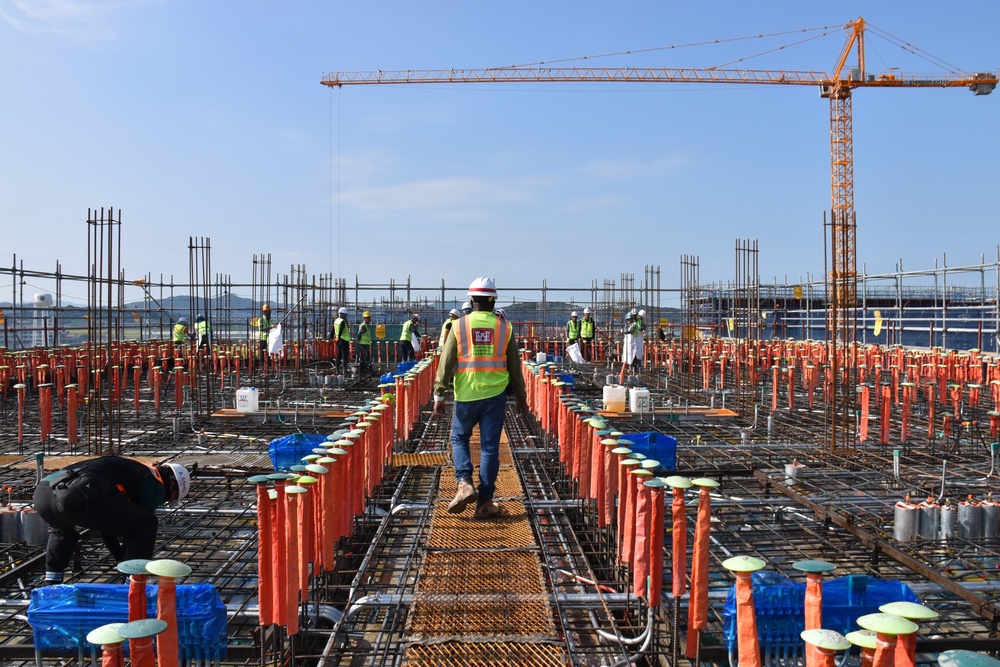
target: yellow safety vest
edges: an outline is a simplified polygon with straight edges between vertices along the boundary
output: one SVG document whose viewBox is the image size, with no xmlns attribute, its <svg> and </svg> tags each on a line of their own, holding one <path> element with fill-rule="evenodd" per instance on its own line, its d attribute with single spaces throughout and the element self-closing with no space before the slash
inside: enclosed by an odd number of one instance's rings
<svg viewBox="0 0 1000 667">
<path fill-rule="evenodd" d="M 412 334 L 411 330 L 413 323 L 413 319 L 409 320 L 403 325 L 399 341 L 404 341 L 411 342 Z"/>
<path fill-rule="evenodd" d="M 447 339 L 448 332 L 452 329 L 453 322 L 458 320 L 453 320 L 449 317 L 442 325 L 439 340 L 439 346 L 443 347 Z"/>
<path fill-rule="evenodd" d="M 506 358 L 507 349 L 512 336 L 512 328 L 509 323 L 490 312 L 474 311 L 459 321 L 453 329 L 457 344 L 458 356 L 455 368 L 454 389 L 456 401 L 468 402 L 495 397 L 503 393 L 509 381 Z"/>
<path fill-rule="evenodd" d="M 269 330 L 271 326 L 271 321 L 269 315 L 262 315 L 258 321 L 259 324 L 260 340 L 267 341 L 268 337 Z"/>
<path fill-rule="evenodd" d="M 186 335 L 188 330 L 186 325 L 181 323 L 176 323 L 173 328 L 173 342 L 177 343 L 181 343 L 185 342 Z"/>
<path fill-rule="evenodd" d="M 342 340 L 350 342 L 352 339 L 350 329 L 343 317 L 338 317 L 334 323 L 334 327 L 335 339 Z M 341 331 L 341 325 L 343 325 L 343 329 Z"/>
<path fill-rule="evenodd" d="M 575 321 L 571 319 L 567 321 L 567 339 L 570 341 L 574 341 L 578 339 L 580 335 L 581 328 L 579 320 Z"/>
<path fill-rule="evenodd" d="M 372 341 L 371 336 L 371 330 L 369 324 L 363 321 L 359 324 L 358 339 L 358 344 L 363 345 L 370 346 Z"/>
<path fill-rule="evenodd" d="M 594 320 L 584 318 L 580 323 L 581 326 L 580 333 L 581 338 L 588 339 L 592 339 L 594 336 Z"/>
</svg>

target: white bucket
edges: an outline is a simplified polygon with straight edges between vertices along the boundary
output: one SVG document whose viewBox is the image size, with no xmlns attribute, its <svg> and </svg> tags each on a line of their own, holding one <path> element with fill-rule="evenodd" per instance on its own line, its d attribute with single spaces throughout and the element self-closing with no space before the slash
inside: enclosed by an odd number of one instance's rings
<svg viewBox="0 0 1000 667">
<path fill-rule="evenodd" d="M 536 355 L 536 362 L 539 364 L 546 363 L 547 361 L 547 354 L 544 352 L 538 352 Z"/>
<path fill-rule="evenodd" d="M 619 385 L 606 385 L 603 389 L 603 407 L 604 411 L 613 412 L 624 412 L 626 401 L 626 387 Z"/>
<path fill-rule="evenodd" d="M 241 388 L 236 391 L 236 408 L 237 412 L 246 413 L 250 413 L 258 411 L 258 393 L 255 387 L 249 388 Z"/>
</svg>

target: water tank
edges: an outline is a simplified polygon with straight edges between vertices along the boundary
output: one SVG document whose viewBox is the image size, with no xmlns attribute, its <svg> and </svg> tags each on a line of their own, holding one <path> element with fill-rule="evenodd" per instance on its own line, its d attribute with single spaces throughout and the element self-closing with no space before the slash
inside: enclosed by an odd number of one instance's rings
<svg viewBox="0 0 1000 667">
<path fill-rule="evenodd" d="M 53 296 L 49 293 L 36 293 L 33 297 L 33 304 L 35 308 L 43 308 L 47 309 L 53 307 Z"/>
</svg>

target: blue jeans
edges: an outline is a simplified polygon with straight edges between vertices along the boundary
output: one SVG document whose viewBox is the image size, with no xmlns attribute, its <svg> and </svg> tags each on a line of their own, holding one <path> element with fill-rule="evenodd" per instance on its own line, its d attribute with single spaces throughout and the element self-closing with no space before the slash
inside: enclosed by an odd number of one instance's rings
<svg viewBox="0 0 1000 667">
<path fill-rule="evenodd" d="M 506 406 L 506 394 L 502 393 L 495 397 L 471 402 L 455 402 L 452 424 L 451 443 L 456 480 L 472 479 L 473 467 L 470 456 L 469 441 L 474 427 L 478 422 L 480 430 L 480 482 L 478 490 L 479 505 L 493 499 L 499 466 L 498 453 Z"/>
</svg>

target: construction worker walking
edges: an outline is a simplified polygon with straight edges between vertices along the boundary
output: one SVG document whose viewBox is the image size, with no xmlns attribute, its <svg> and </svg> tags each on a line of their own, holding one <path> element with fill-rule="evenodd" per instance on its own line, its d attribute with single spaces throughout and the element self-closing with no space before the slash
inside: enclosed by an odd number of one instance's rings
<svg viewBox="0 0 1000 667">
<path fill-rule="evenodd" d="M 442 351 L 434 387 L 434 415 L 444 416 L 444 396 L 450 381 L 454 380 L 454 411 L 452 421 L 451 442 L 457 487 L 456 495 L 447 508 L 449 513 L 463 513 L 470 502 L 476 502 L 474 517 L 481 520 L 499 516 L 504 510 L 493 500 L 499 465 L 499 444 L 506 408 L 506 394 L 509 388 L 516 398 L 518 410 L 527 412 L 526 394 L 511 325 L 494 314 L 497 291 L 493 279 L 482 277 L 473 281 L 468 291 L 474 310 L 454 325 Z M 469 444 L 473 430 L 478 424 L 480 437 L 479 488 L 473 487 L 473 468 Z"/>
<path fill-rule="evenodd" d="M 416 351 L 412 341 L 417 340 L 418 342 L 421 335 L 419 329 L 419 314 L 413 313 L 408 321 L 403 325 L 400 337 L 400 355 L 402 361 L 408 361 L 415 360 Z"/>
<path fill-rule="evenodd" d="M 155 509 L 168 501 L 182 500 L 187 494 L 190 486 L 190 473 L 184 466 L 174 463 L 150 466 L 135 460 L 113 456 L 107 456 L 77 462 L 42 479 L 34 491 L 34 508 L 50 527 L 45 558 L 46 565 L 45 584 L 62 583 L 64 571 L 74 554 L 79 539 L 78 526 L 98 532 L 116 562 L 134 559 L 152 559 L 158 524 Z"/>
<path fill-rule="evenodd" d="M 261 306 L 261 313 L 258 319 L 260 359 L 261 364 L 264 365 L 267 359 L 268 337 L 270 330 L 273 327 L 270 316 L 271 306 L 266 303 Z"/>
<path fill-rule="evenodd" d="M 172 329 L 172 340 L 174 348 L 174 366 L 180 365 L 176 360 L 183 359 L 189 333 L 188 325 L 188 321 L 186 317 L 180 317 L 174 325 Z"/>
<path fill-rule="evenodd" d="M 363 319 L 358 328 L 357 349 L 357 356 L 360 366 L 360 371 L 362 375 L 370 374 L 372 370 L 372 355 L 371 351 L 372 343 L 371 314 L 369 311 L 363 311 Z"/>
<path fill-rule="evenodd" d="M 348 369 L 350 358 L 350 346 L 352 339 L 349 323 L 348 311 L 346 307 L 341 307 L 338 311 L 338 317 L 334 322 L 330 337 L 336 344 L 336 354 L 335 365 L 339 374 L 345 374 Z"/>
</svg>

